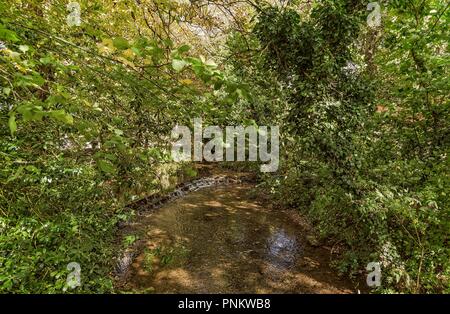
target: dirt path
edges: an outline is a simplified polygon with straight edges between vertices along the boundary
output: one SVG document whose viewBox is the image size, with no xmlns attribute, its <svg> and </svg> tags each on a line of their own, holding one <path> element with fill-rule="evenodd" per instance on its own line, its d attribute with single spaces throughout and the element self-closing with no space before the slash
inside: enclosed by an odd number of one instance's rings
<svg viewBox="0 0 450 314">
<path fill-rule="evenodd" d="M 269 209 L 262 205 L 251 191 L 252 185 L 246 184 L 235 185 L 209 188 L 194 192 L 163 207 L 143 218 L 135 232 L 140 234 L 144 247 L 141 254 L 134 260 L 122 286 L 122 290 L 140 292 L 173 293 L 352 293 L 356 291 L 350 282 L 338 277 L 333 270 L 328 267 L 330 254 L 325 248 L 311 247 L 305 239 L 305 229 L 290 212 Z"/>
</svg>

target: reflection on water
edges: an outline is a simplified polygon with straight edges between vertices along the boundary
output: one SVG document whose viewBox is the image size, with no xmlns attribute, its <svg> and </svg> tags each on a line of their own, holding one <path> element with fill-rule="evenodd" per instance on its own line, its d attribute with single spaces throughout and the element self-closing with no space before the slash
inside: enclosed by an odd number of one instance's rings
<svg viewBox="0 0 450 314">
<path fill-rule="evenodd" d="M 289 268 L 293 266 L 295 261 L 297 250 L 297 243 L 296 238 L 286 233 L 284 229 L 277 229 L 272 236 L 267 239 L 267 260 L 276 268 Z"/>
<path fill-rule="evenodd" d="M 304 257 L 299 227 L 283 212 L 265 209 L 247 195 L 250 186 L 238 185 L 211 189 L 200 190 L 165 206 L 141 221 L 144 230 L 140 230 L 143 238 L 147 239 L 145 251 L 134 261 L 128 277 L 126 289 L 138 291 L 150 290 L 161 293 L 237 293 L 308 292 L 319 287 L 328 289 L 328 285 L 320 284 L 313 278 L 305 277 L 300 261 Z"/>
</svg>

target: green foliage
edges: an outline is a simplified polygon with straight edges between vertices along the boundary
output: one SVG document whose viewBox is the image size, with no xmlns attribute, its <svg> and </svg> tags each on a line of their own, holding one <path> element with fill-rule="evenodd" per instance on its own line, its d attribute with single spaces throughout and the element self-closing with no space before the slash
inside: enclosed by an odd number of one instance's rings
<svg viewBox="0 0 450 314">
<path fill-rule="evenodd" d="M 135 235 L 130 235 L 126 236 L 123 240 L 123 243 L 125 247 L 131 246 L 134 243 L 139 239 L 139 237 Z"/>
<path fill-rule="evenodd" d="M 177 244 L 173 246 L 167 246 L 157 247 L 154 249 L 146 249 L 144 252 L 144 266 L 149 272 L 153 271 L 154 266 L 159 265 L 157 266 L 163 267 L 177 265 L 184 259 L 185 259 L 189 252 L 190 251 L 180 244 Z"/>
<path fill-rule="evenodd" d="M 246 39 L 240 34 L 233 35 L 227 43 L 232 52 L 232 70 L 254 89 L 265 95 L 258 97 L 262 104 L 252 106 L 250 114 L 260 125 L 269 120 L 282 126 L 281 173 L 262 176 L 262 185 L 283 205 L 299 209 L 308 216 L 321 236 L 329 241 L 341 254 L 334 264 L 341 271 L 354 276 L 364 271 L 368 262 L 379 261 L 382 265 L 383 283 L 380 292 L 448 292 L 450 267 L 449 230 L 450 204 L 447 191 L 448 183 L 449 122 L 448 117 L 448 55 L 447 50 L 449 6 L 438 1 L 390 1 L 383 12 L 381 28 L 373 29 L 366 26 L 366 3 L 362 1 L 316 1 L 309 9 L 300 9 L 294 5 L 283 7 L 265 7 L 259 13 L 251 34 Z M 243 63 L 241 57 L 251 42 L 253 64 Z M 250 116 L 245 108 L 238 113 Z"/>
<path fill-rule="evenodd" d="M 223 97 L 227 97 L 226 86 L 236 85 L 232 93 L 239 87 L 221 73 L 212 61 L 187 55 L 191 46 L 171 41 L 167 34 L 161 35 L 148 28 L 141 16 L 136 29 L 122 23 L 129 20 L 129 13 L 142 11 L 138 3 L 127 5 L 104 2 L 80 1 L 83 21 L 78 28 L 66 24 L 66 1 L 56 1 L 45 6 L 41 1 L 14 1 L 0 3 L 0 220 L 0 292 L 41 293 L 72 292 L 65 286 L 68 262 L 78 262 L 81 266 L 82 284 L 75 292 L 109 292 L 113 289 L 110 277 L 114 266 L 116 223 L 131 214 L 123 209 L 131 201 L 164 189 L 161 178 L 184 166 L 171 164 L 168 135 L 174 125 L 184 123 L 203 110 L 202 94 L 222 87 Z M 125 245 L 131 245 L 134 240 L 125 238 Z M 195 175 L 195 171 L 188 171 L 187 175 Z"/>
<path fill-rule="evenodd" d="M 334 263 L 339 270 L 353 276 L 364 270 L 368 262 L 381 261 L 383 269 L 383 285 L 379 292 L 449 292 L 450 253 L 449 248 L 450 215 L 448 162 L 449 146 L 449 72 L 448 44 L 449 4 L 435 0 L 396 0 L 382 5 L 382 25 L 374 30 L 366 26 L 367 2 L 358 0 L 321 0 L 309 2 L 291 1 L 275 7 L 260 1 L 236 15 L 239 27 L 227 34 L 225 50 L 219 45 L 213 49 L 214 60 L 200 54 L 212 48 L 189 37 L 186 43 L 178 40 L 169 25 L 189 18 L 191 8 L 171 1 L 153 2 L 161 15 L 150 23 L 141 2 L 79 1 L 83 12 L 81 25 L 75 28 L 66 24 L 66 1 L 53 1 L 44 7 L 42 1 L 0 1 L 0 223 L 0 292 L 31 293 L 72 292 L 66 286 L 68 262 L 78 262 L 82 268 L 82 285 L 73 292 L 114 292 L 109 275 L 114 265 L 116 223 L 133 215 L 124 206 L 131 201 L 166 188 L 161 179 L 165 176 L 195 177 L 198 173 L 188 164 L 171 164 L 168 135 L 175 124 L 190 125 L 193 117 L 202 117 L 205 125 L 281 125 L 281 167 L 278 173 L 261 176 L 263 186 L 283 205 L 298 208 L 309 217 L 323 238 L 331 242 L 342 253 Z M 177 253 L 169 249 L 150 253 L 169 265 Z M 211 21 L 199 19 L 194 21 L 207 29 L 215 29 Z M 136 238 L 130 236 L 118 244 L 122 247 L 132 245 Z M 253 168 L 242 164 L 234 167 Z"/>
</svg>

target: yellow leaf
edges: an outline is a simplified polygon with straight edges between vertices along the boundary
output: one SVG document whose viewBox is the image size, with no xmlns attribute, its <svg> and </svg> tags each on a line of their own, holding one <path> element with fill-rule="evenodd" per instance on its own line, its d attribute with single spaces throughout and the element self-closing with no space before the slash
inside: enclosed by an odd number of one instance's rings
<svg viewBox="0 0 450 314">
<path fill-rule="evenodd" d="M 185 85 L 190 85 L 194 82 L 192 80 L 188 79 L 181 79 L 180 82 L 181 83 Z"/>
<path fill-rule="evenodd" d="M 116 49 L 113 44 L 113 41 L 110 39 L 103 39 L 101 43 L 97 43 L 97 46 L 100 52 L 103 53 L 110 53 L 115 51 Z"/>
<path fill-rule="evenodd" d="M 127 49 L 123 51 L 123 56 L 127 58 L 132 59 L 134 58 L 135 54 L 131 49 Z"/>
<path fill-rule="evenodd" d="M 116 49 L 113 44 L 113 40 L 111 39 L 103 39 L 102 42 L 102 44 L 112 50 L 115 50 Z"/>
<path fill-rule="evenodd" d="M 130 67 L 135 68 L 135 66 L 133 62 L 131 62 L 128 60 L 122 57 L 118 57 L 117 60 L 126 65 Z"/>
</svg>

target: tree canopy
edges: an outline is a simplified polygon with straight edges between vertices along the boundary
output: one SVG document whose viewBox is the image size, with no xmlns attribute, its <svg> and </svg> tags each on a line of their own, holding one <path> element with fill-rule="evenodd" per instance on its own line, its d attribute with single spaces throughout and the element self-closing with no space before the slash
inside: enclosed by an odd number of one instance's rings
<svg viewBox="0 0 450 314">
<path fill-rule="evenodd" d="M 321 236 L 339 251 L 332 265 L 341 272 L 356 279 L 369 261 L 382 262 L 384 283 L 377 292 L 450 292 L 450 216 L 448 159 L 449 147 L 449 3 L 441 0 L 379 0 L 380 25 L 374 25 L 367 1 L 357 0 L 199 0 L 195 1 L 171 0 L 77 0 L 78 7 L 61 0 L 0 1 L 0 292 L 49 293 L 66 291 L 67 261 L 78 260 L 89 271 L 82 292 L 114 292 L 112 274 L 117 224 L 135 214 L 126 205 L 152 192 L 165 190 L 162 177 L 176 178 L 197 176 L 190 163 L 175 163 L 170 157 L 170 132 L 174 125 L 192 125 L 192 118 L 201 117 L 206 125 L 280 125 L 280 168 L 276 173 L 259 174 L 259 187 L 270 194 L 272 203 L 296 209 L 309 218 Z M 256 171 L 257 167 L 250 163 L 245 166 Z"/>
</svg>

